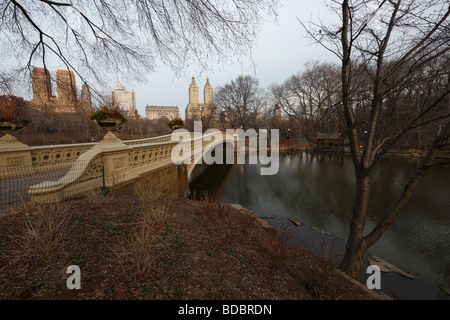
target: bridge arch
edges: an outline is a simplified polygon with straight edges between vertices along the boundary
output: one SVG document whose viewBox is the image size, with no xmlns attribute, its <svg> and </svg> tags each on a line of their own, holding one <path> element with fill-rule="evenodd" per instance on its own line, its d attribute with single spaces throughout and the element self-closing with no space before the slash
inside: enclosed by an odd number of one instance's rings
<svg viewBox="0 0 450 320">
<path fill-rule="evenodd" d="M 223 157 L 226 157 L 226 152 L 230 152 L 230 149 L 234 154 L 235 146 L 235 141 L 230 139 L 227 139 L 222 141 L 215 143 L 214 142 L 207 145 L 206 145 L 201 154 L 197 154 L 194 158 L 190 165 L 187 166 L 187 173 L 188 181 L 190 182 L 195 168 L 197 165 L 205 163 L 204 160 L 205 155 L 207 155 L 214 150 L 216 150 L 218 146 L 222 146 L 223 150 Z M 224 162 L 225 164 L 225 160 L 224 158 Z"/>
</svg>

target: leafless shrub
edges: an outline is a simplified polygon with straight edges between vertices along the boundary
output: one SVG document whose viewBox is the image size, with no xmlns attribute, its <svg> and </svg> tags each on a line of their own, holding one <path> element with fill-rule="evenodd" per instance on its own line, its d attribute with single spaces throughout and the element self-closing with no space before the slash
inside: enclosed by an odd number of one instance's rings
<svg viewBox="0 0 450 320">
<path fill-rule="evenodd" d="M 141 181 L 141 182 L 136 183 L 134 187 L 134 192 L 138 198 L 141 205 L 141 207 L 145 208 L 153 205 L 159 201 L 164 200 L 164 196 L 162 191 L 150 183 L 149 183 L 145 181 Z"/>
<path fill-rule="evenodd" d="M 276 235 L 272 234 L 267 234 L 266 244 L 262 249 L 265 251 L 267 258 L 265 262 L 266 272 L 270 274 L 279 269 L 283 265 L 285 261 L 290 255 L 291 248 L 288 244 L 290 237 L 289 231 L 288 227 L 285 225 L 280 227 Z"/>
<path fill-rule="evenodd" d="M 236 220 L 238 227 L 244 235 L 247 234 L 250 228 L 254 223 L 256 220 L 256 216 L 253 214 L 245 212 L 241 212 L 241 215 L 238 216 Z"/>
<path fill-rule="evenodd" d="M 141 208 L 142 222 L 146 225 L 151 226 L 164 227 L 168 225 L 173 216 L 172 211 L 170 207 L 169 202 L 162 191 L 145 182 L 139 182 L 135 187 L 135 192 L 139 200 Z"/>
<path fill-rule="evenodd" d="M 336 279 L 336 273 L 332 264 L 328 260 L 323 258 L 319 258 L 317 263 L 315 264 L 316 268 L 307 274 L 306 279 L 306 286 L 309 290 L 312 296 L 320 300 L 337 300 L 341 298 L 338 294 L 338 287 Z"/>
<path fill-rule="evenodd" d="M 134 271 L 133 275 L 139 277 L 143 277 L 150 272 L 158 259 L 157 248 L 159 244 L 159 231 L 163 228 L 167 226 L 172 217 L 172 212 L 168 200 L 164 197 L 162 192 L 145 182 L 136 183 L 134 190 L 140 204 L 140 217 L 138 227 L 131 237 L 122 241 L 119 252 L 115 252 L 119 260 L 119 262 L 125 270 L 125 274 L 128 274 L 127 267 L 131 265 Z"/>
<path fill-rule="evenodd" d="M 233 209 L 227 204 L 216 201 L 209 198 L 205 198 L 201 203 L 199 207 L 199 212 L 203 219 L 209 223 L 214 225 L 218 228 L 220 228 L 221 234 L 221 242 L 227 245 L 231 244 L 236 235 L 237 228 L 237 224 L 236 215 L 231 213 L 233 213 Z"/>
<path fill-rule="evenodd" d="M 207 220 L 213 222 L 220 222 L 225 224 L 230 225 L 231 221 L 231 209 L 228 205 L 214 200 L 207 196 L 206 192 L 202 201 L 202 205 L 200 206 L 200 210 L 203 217 Z"/>
<path fill-rule="evenodd" d="M 336 250 L 336 241 L 335 238 L 331 244 L 325 243 L 327 242 L 321 241 L 319 243 L 319 250 L 316 255 L 333 267 L 337 266 L 337 262 L 336 261 L 341 255 Z"/>
<path fill-rule="evenodd" d="M 158 206 L 153 206 L 141 211 L 143 224 L 150 226 L 156 227 L 157 228 L 161 228 L 165 227 L 169 224 L 173 217 L 172 211 L 170 207 L 164 203 L 163 203 Z"/>
<path fill-rule="evenodd" d="M 107 200 L 108 196 L 104 191 L 104 190 L 97 188 L 86 193 L 86 197 L 87 201 L 91 208 L 100 207 Z"/>
<path fill-rule="evenodd" d="M 337 258 L 341 256 L 336 250 L 336 239 L 331 244 L 324 241 L 318 241 L 318 250 L 315 250 L 315 256 L 319 258 L 316 264 L 315 262 L 315 269 L 308 273 L 306 278 L 307 288 L 309 288 L 311 294 L 316 298 L 320 300 L 336 300 L 343 297 L 338 293 L 339 284 L 338 286 L 337 276 L 335 269 Z"/>
<path fill-rule="evenodd" d="M 11 236 L 19 246 L 19 253 L 31 257 L 36 258 L 45 263 L 49 263 L 51 259 L 52 254 L 66 236 L 69 229 L 69 223 L 71 215 L 70 211 L 71 209 L 70 203 L 64 202 L 65 203 L 57 202 L 55 203 L 33 204 L 24 209 L 28 211 L 23 220 L 23 225 L 19 233 Z"/>
<path fill-rule="evenodd" d="M 138 231 L 134 233 L 131 239 L 126 239 L 121 245 L 120 251 L 116 253 L 119 258 L 119 262 L 124 266 L 127 264 L 131 264 L 134 271 L 137 276 L 143 276 L 149 273 L 154 266 L 157 260 L 157 256 L 155 253 L 155 247 L 157 244 L 158 235 L 155 229 L 144 225 Z"/>
</svg>

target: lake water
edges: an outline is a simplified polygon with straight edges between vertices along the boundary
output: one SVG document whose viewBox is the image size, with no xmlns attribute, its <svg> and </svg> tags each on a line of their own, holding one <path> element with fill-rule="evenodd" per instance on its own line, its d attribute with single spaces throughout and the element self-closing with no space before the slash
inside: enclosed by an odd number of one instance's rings
<svg viewBox="0 0 450 320">
<path fill-rule="evenodd" d="M 260 176 L 261 165 L 246 164 L 199 166 L 195 168 L 190 186 L 192 194 L 208 194 L 209 198 L 230 203 L 238 203 L 261 216 L 277 216 L 267 222 L 278 227 L 289 224 L 287 217 L 300 221 L 305 225 L 301 227 L 288 227 L 294 243 L 319 254 L 328 253 L 341 259 L 345 249 L 345 241 L 348 235 L 355 188 L 353 164 L 349 155 L 337 154 L 298 152 L 280 154 L 280 167 L 278 173 L 272 176 Z M 450 166 L 438 166 L 430 169 L 410 201 L 383 236 L 368 252 L 379 256 L 417 278 L 413 281 L 395 274 L 382 273 L 382 291 L 397 299 L 449 299 L 437 285 L 450 286 Z M 417 166 L 417 160 L 392 157 L 387 157 L 381 161 L 372 174 L 370 209 L 366 225 L 366 233 L 376 225 L 378 219 L 402 191 L 404 184 Z M 335 235 L 335 237 L 324 236 L 312 230 L 312 226 Z M 365 264 L 361 274 L 361 282 L 367 279 Z"/>
</svg>

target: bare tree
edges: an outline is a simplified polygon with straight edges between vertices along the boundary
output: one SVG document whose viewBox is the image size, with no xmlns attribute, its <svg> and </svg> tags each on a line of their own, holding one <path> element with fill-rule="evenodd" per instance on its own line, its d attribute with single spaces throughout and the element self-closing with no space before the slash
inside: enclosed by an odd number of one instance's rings
<svg viewBox="0 0 450 320">
<path fill-rule="evenodd" d="M 376 136 L 379 131 L 385 102 L 395 92 L 405 92 L 405 87 L 426 68 L 434 64 L 439 58 L 448 61 L 450 48 L 448 44 L 450 31 L 449 19 L 450 9 L 448 1 L 437 0 L 429 1 L 402 0 L 388 1 L 359 1 L 343 0 L 339 5 L 331 7 L 340 17 L 340 25 L 329 26 L 319 23 L 307 28 L 303 25 L 312 38 L 338 56 L 341 61 L 342 101 L 353 163 L 355 169 L 356 191 L 345 255 L 340 266 L 344 272 L 356 279 L 360 276 L 363 255 L 385 232 L 410 198 L 427 171 L 433 166 L 440 149 L 447 144 L 450 134 L 450 113 L 440 112 L 442 103 L 449 94 L 449 71 L 448 66 L 440 77 L 444 80 L 436 84 L 432 98 L 418 105 L 415 115 L 407 119 L 394 134 L 383 132 L 378 140 Z M 404 136 L 413 130 L 433 122 L 436 126 L 434 138 L 430 148 L 420 162 L 419 167 L 406 183 L 402 192 L 372 230 L 365 230 L 365 224 L 368 212 L 371 186 L 371 172 L 385 153 Z M 358 98 L 353 92 L 360 78 L 354 76 L 365 74 L 364 81 L 369 81 L 371 90 L 366 98 L 369 102 L 367 116 L 363 121 L 358 121 L 355 108 Z M 362 141 L 364 145 L 363 152 L 358 152 L 358 145 Z M 360 125 L 365 130 L 361 136 Z"/>
<path fill-rule="evenodd" d="M 199 119 L 202 123 L 202 130 L 205 131 L 211 128 L 217 127 L 218 123 L 218 119 L 217 108 L 213 105 L 206 104 L 206 105 L 201 106 L 199 114 L 200 119 Z"/>
<path fill-rule="evenodd" d="M 320 63 L 316 61 L 310 61 L 305 66 L 305 70 L 294 75 L 289 78 L 283 83 L 279 85 L 272 85 L 271 92 L 275 103 L 279 105 L 288 116 L 291 122 L 297 125 L 301 130 L 303 136 L 308 139 L 315 138 L 317 132 L 333 132 L 337 130 L 341 121 L 338 111 L 338 107 L 342 106 L 339 94 L 340 87 L 339 78 L 339 70 L 336 65 L 329 63 Z"/>
<path fill-rule="evenodd" d="M 46 68 L 50 65 L 63 64 L 68 70 L 72 70 L 94 90 L 96 82 L 103 85 L 111 75 L 126 76 L 133 79 L 141 80 L 160 63 L 169 65 L 177 72 L 181 72 L 185 66 L 195 62 L 206 68 L 211 61 L 225 61 L 240 54 L 246 54 L 250 51 L 261 21 L 268 13 L 273 13 L 277 0 L 194 1 L 156 0 L 105 1 L 101 0 L 52 1 L 46 0 L 0 0 L 0 38 L 1 44 L 0 55 L 4 58 L 1 66 L 0 90 L 4 91 L 9 81 L 21 75 L 29 77 L 30 68 L 37 65 Z"/>
<path fill-rule="evenodd" d="M 255 78 L 248 75 L 238 77 L 238 78 L 223 86 L 219 86 L 216 90 L 214 100 L 220 115 L 220 121 L 230 128 L 238 128 L 242 127 L 245 130 L 249 128 L 254 128 L 258 117 L 262 110 L 264 101 L 264 91 L 260 88 L 258 79 Z"/>
</svg>

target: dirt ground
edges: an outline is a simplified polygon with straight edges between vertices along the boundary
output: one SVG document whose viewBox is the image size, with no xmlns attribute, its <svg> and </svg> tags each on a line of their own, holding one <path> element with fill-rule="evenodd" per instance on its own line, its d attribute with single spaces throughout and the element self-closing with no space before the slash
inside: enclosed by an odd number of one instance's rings
<svg viewBox="0 0 450 320">
<path fill-rule="evenodd" d="M 243 213 L 230 205 L 184 199 L 167 199 L 144 190 L 139 196 L 93 193 L 87 197 L 57 204 L 33 205 L 0 217 L 0 299 L 69 299 L 120 300 L 137 299 L 264 300 L 309 300 L 324 299 L 331 300 L 344 299 L 349 300 L 374 299 L 372 296 L 337 273 L 329 261 L 297 248 L 291 248 L 286 244 L 287 234 L 282 230 L 277 230 L 276 234 L 262 225 L 256 216 Z M 68 290 L 67 281 L 72 274 L 66 271 L 71 264 L 80 267 L 81 290 Z"/>
</svg>

